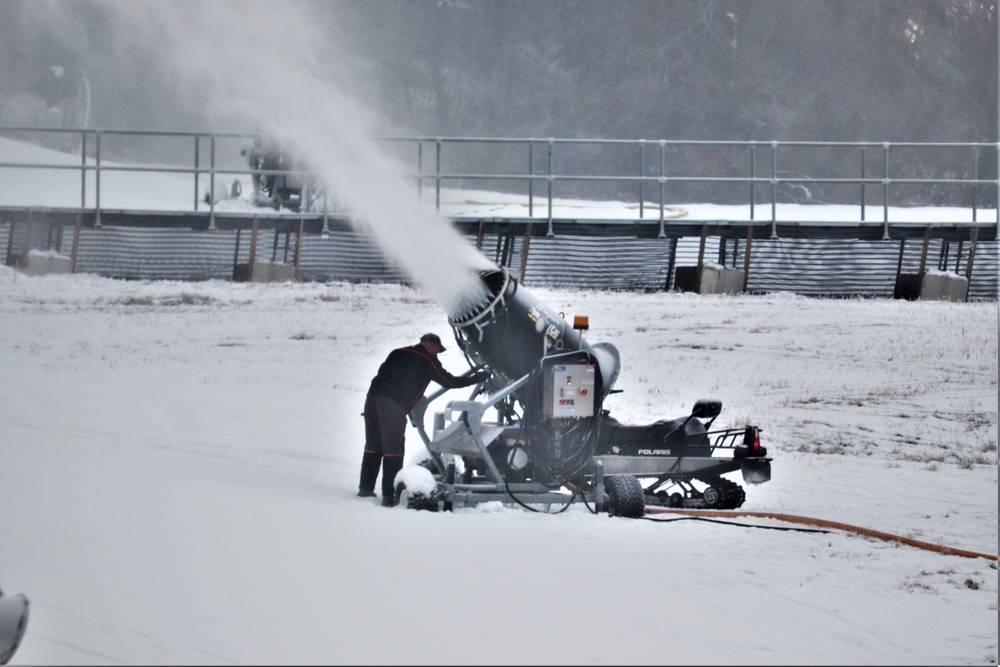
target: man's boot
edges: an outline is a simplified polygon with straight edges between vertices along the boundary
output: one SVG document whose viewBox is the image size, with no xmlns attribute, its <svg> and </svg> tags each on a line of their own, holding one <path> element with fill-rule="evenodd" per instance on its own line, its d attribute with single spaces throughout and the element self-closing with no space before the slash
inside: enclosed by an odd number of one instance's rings
<svg viewBox="0 0 1000 667">
<path fill-rule="evenodd" d="M 385 506 L 394 506 L 395 484 L 395 478 L 403 466 L 403 456 L 384 456 L 382 463 L 382 504 Z"/>
<path fill-rule="evenodd" d="M 365 451 L 363 458 L 360 476 L 358 496 L 363 497 L 373 497 L 377 494 L 374 492 L 376 480 L 378 475 L 382 457 L 379 453 Z"/>
</svg>

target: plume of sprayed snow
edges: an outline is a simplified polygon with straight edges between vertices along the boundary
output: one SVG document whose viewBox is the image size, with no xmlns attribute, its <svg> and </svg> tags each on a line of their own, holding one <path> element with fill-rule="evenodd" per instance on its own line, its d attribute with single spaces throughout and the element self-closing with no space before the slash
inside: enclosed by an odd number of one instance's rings
<svg viewBox="0 0 1000 667">
<path fill-rule="evenodd" d="M 479 299 L 482 288 L 477 272 L 496 267 L 470 246 L 450 224 L 419 197 L 417 188 L 401 164 L 383 152 L 372 138 L 374 113 L 361 107 L 350 91 L 352 59 L 335 51 L 336 39 L 311 12 L 320 6 L 312 3 L 214 0 L 210 2 L 105 0 L 93 5 L 106 13 L 123 58 L 135 49 L 159 52 L 158 62 L 178 84 L 178 91 L 158 91 L 166 97 L 179 93 L 199 98 L 213 116 L 229 119 L 237 115 L 250 119 L 261 134 L 274 139 L 318 173 L 326 186 L 347 208 L 354 223 L 369 233 L 387 256 L 393 260 L 450 315 L 466 309 L 468 301 Z M 324 4 L 324 10 L 336 9 L 334 4 Z"/>
</svg>

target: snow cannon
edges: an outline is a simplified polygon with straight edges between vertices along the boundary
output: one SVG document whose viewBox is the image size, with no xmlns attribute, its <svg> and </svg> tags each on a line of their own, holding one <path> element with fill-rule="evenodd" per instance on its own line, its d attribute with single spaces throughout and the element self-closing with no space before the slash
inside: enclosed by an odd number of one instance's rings
<svg viewBox="0 0 1000 667">
<path fill-rule="evenodd" d="M 479 273 L 485 291 L 481 301 L 467 306 L 465 310 L 449 319 L 459 346 L 473 365 L 487 368 L 492 373 L 491 388 L 517 383 L 510 396 L 521 408 L 523 450 L 516 453 L 516 460 L 532 462 L 536 475 L 553 483 L 576 475 L 588 464 L 597 442 L 598 424 L 604 399 L 611 390 L 619 370 L 619 354 L 614 346 L 607 343 L 592 345 L 582 337 L 588 324 L 586 318 L 575 317 L 573 327 L 558 313 L 532 295 L 502 267 Z"/>
<path fill-rule="evenodd" d="M 430 456 L 427 462 L 437 485 L 429 494 L 425 488 L 407 490 L 405 478 L 395 489 L 411 509 L 444 509 L 490 501 L 511 502 L 525 506 L 567 504 L 580 497 L 596 510 L 620 516 L 640 517 L 648 504 L 682 508 L 734 509 L 742 505 L 746 496 L 742 486 L 722 475 L 741 471 L 745 482 L 756 485 L 770 480 L 770 459 L 760 440 L 760 428 L 752 425 L 710 430 L 723 405 L 716 399 L 698 399 L 687 416 L 640 425 L 621 424 L 605 407 L 622 367 L 617 347 L 609 343 L 591 343 L 584 338 L 590 318 L 575 315 L 572 324 L 529 292 L 502 267 L 479 272 L 483 295 L 470 300 L 448 318 L 458 345 L 471 367 L 488 369 L 491 378 L 477 386 L 468 400 L 454 400 L 435 413 L 431 434 L 423 427 L 427 406 L 445 391 L 424 397 L 410 412 L 410 421 L 417 428 Z"/>
<path fill-rule="evenodd" d="M 619 372 L 620 356 L 614 345 L 607 343 L 592 345 L 584 340 L 582 332 L 589 327 L 589 318 L 576 316 L 572 326 L 558 313 L 532 295 L 503 268 L 479 272 L 485 290 L 485 295 L 481 301 L 468 304 L 463 312 L 452 316 L 449 320 L 461 348 L 474 365 L 486 365 L 500 380 L 513 381 L 538 370 L 539 363 L 550 355 L 579 359 L 596 365 L 598 373 L 595 382 L 600 391 L 596 399 L 603 399 L 611 390 Z"/>
</svg>

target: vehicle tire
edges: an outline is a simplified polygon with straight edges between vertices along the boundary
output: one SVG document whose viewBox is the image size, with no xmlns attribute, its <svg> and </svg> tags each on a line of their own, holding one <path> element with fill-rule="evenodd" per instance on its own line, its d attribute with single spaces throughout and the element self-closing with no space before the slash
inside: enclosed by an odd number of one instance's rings
<svg viewBox="0 0 1000 667">
<path fill-rule="evenodd" d="M 605 478 L 605 486 L 608 496 L 608 511 L 610 515 L 631 518 L 637 518 L 643 516 L 645 509 L 645 495 L 641 484 L 636 477 L 629 475 L 613 475 Z"/>
<path fill-rule="evenodd" d="M 681 493 L 677 492 L 673 492 L 669 497 L 669 506 L 675 508 L 679 508 L 683 506 L 684 499 Z"/>
<path fill-rule="evenodd" d="M 394 496 L 394 501 L 396 506 L 402 506 L 408 509 L 433 511 L 434 512 L 438 511 L 438 494 L 435 490 L 429 494 L 420 491 L 412 492 L 406 488 L 406 484 L 401 482 L 396 485 Z"/>
</svg>

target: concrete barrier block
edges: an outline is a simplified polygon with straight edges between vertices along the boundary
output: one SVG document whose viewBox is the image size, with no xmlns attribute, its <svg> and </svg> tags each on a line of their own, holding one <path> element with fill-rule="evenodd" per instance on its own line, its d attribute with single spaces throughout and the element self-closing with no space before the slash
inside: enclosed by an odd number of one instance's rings
<svg viewBox="0 0 1000 667">
<path fill-rule="evenodd" d="M 899 273 L 894 286 L 893 299 L 915 300 L 919 298 L 922 281 L 922 274 L 918 273 Z"/>
<path fill-rule="evenodd" d="M 699 293 L 704 294 L 710 294 L 717 293 L 721 274 L 720 268 L 712 265 L 704 265 L 702 268 L 699 281 Z"/>
<path fill-rule="evenodd" d="M 745 271 L 734 269 L 724 269 L 721 273 L 719 281 L 719 293 L 730 294 L 738 294 L 743 292 L 745 279 Z"/>
<path fill-rule="evenodd" d="M 702 268 L 699 293 L 704 294 L 737 294 L 743 291 L 745 272 L 741 270 L 733 269 L 713 264 L 704 264 Z"/>
<path fill-rule="evenodd" d="M 968 279 L 956 273 L 943 271 L 925 271 L 921 282 L 920 299 L 925 300 L 939 300 L 963 302 L 967 300 L 968 290 Z"/>
<path fill-rule="evenodd" d="M 295 280 L 295 267 L 292 265 L 264 262 L 255 262 L 253 268 L 251 282 L 287 282 Z"/>
<path fill-rule="evenodd" d="M 729 268 L 715 264 L 703 264 L 699 274 L 697 266 L 677 266 L 675 272 L 675 289 L 684 292 L 697 292 L 701 294 L 734 294 L 743 293 L 746 271 Z"/>
<path fill-rule="evenodd" d="M 34 276 L 49 274 L 69 274 L 72 270 L 72 262 L 71 258 L 52 252 L 46 251 L 30 250 L 21 268 L 23 273 Z"/>
</svg>

